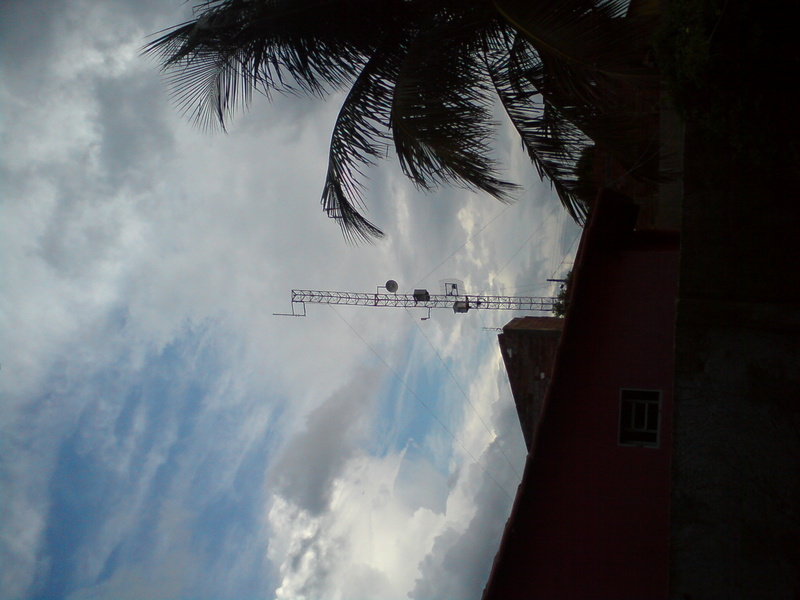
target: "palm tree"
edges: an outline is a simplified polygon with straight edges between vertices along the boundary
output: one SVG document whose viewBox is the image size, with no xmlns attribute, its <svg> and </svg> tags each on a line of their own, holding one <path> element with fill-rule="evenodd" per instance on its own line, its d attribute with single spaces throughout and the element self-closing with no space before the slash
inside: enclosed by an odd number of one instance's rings
<svg viewBox="0 0 800 600">
<path fill-rule="evenodd" d="M 499 98 L 540 176 L 549 180 L 564 206 L 577 221 L 583 222 L 586 207 L 578 198 L 575 165 L 584 147 L 595 142 L 625 161 L 629 145 L 631 116 L 618 92 L 631 82 L 651 82 L 653 73 L 642 67 L 642 39 L 650 33 L 650 23 L 633 27 L 624 19 L 628 0 L 258 0 L 206 0 L 195 7 L 194 19 L 163 32 L 143 50 L 158 57 L 179 108 L 201 126 L 222 126 L 238 110 L 247 106 L 254 92 L 304 94 L 322 97 L 338 89 L 348 89 L 331 136 L 328 169 L 321 202 L 326 213 L 337 220 L 348 240 L 371 240 L 384 234 L 363 216 L 363 170 L 385 156 L 392 143 L 404 172 L 419 187 L 428 191 L 443 183 L 454 183 L 509 202 L 517 186 L 499 177 L 497 163 L 490 157 L 494 105 Z"/>
</svg>

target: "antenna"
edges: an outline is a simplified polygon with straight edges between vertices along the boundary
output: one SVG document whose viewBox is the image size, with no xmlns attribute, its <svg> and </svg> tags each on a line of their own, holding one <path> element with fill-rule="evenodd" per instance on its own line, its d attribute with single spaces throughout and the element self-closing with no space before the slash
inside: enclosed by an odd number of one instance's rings
<svg viewBox="0 0 800 600">
<path fill-rule="evenodd" d="M 456 313 L 465 313 L 471 310 L 517 310 L 551 313 L 558 298 L 550 297 L 531 297 L 468 295 L 463 292 L 463 288 L 448 287 L 445 294 L 430 294 L 427 289 L 416 289 L 410 294 L 397 294 L 398 285 L 395 280 L 389 279 L 384 286 L 378 286 L 375 293 L 310 290 L 291 290 L 292 313 L 272 313 L 278 316 L 306 316 L 305 303 L 381 307 L 426 308 L 430 310 L 436 308 L 450 308 Z M 380 288 L 385 288 L 389 293 L 380 293 Z"/>
</svg>

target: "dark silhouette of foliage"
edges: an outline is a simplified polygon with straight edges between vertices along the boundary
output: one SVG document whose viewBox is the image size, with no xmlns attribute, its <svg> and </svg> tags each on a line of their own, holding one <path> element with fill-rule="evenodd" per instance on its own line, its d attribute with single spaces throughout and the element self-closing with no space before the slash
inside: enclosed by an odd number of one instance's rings
<svg viewBox="0 0 800 600">
<path fill-rule="evenodd" d="M 431 190 L 444 183 L 454 183 L 510 202 L 517 187 L 500 176 L 499 167 L 491 157 L 491 139 L 497 125 L 491 115 L 498 97 L 540 176 L 550 181 L 562 204 L 580 224 L 587 213 L 577 189 L 575 166 L 585 146 L 600 143 L 621 160 L 630 160 L 631 117 L 622 92 L 626 85 L 651 85 L 655 80 L 643 62 L 643 48 L 652 28 L 650 21 L 626 17 L 627 0 L 313 0 L 206 0 L 196 6 L 194 19 L 161 33 L 143 51 L 158 58 L 179 109 L 202 127 L 224 126 L 233 113 L 249 104 L 253 91 L 323 96 L 337 89 L 349 89 L 332 132 L 328 169 L 321 202 L 328 215 L 338 220 L 348 240 L 372 240 L 383 233 L 363 216 L 363 170 L 385 156 L 392 144 L 405 174 L 421 189 Z"/>
<path fill-rule="evenodd" d="M 575 192 L 580 201 L 587 207 L 594 201 L 599 192 L 600 187 L 595 176 L 595 159 L 596 147 L 593 145 L 584 147 L 582 151 L 575 167 L 574 174 L 577 181 Z"/>
<path fill-rule="evenodd" d="M 569 299 L 571 292 L 571 287 L 573 279 L 573 270 L 571 269 L 567 275 L 564 283 L 561 287 L 557 295 L 557 299 L 553 308 L 553 314 L 558 317 L 565 317 L 569 303 Z"/>
</svg>

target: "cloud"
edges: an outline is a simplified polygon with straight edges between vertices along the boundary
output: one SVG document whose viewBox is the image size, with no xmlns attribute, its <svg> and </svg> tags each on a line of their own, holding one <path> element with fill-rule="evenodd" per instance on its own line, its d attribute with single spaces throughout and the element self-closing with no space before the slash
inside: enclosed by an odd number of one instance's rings
<svg viewBox="0 0 800 600">
<path fill-rule="evenodd" d="M 155 187 L 153 177 L 158 171 L 158 165 L 174 151 L 175 141 L 168 120 L 163 112 L 162 87 L 156 77 L 143 77 L 141 72 L 130 71 L 115 77 L 105 77 L 96 81 L 94 93 L 97 101 L 98 120 L 101 125 L 100 137 L 102 169 L 106 174 L 109 185 L 114 187 L 129 186 L 139 190 Z"/>
<path fill-rule="evenodd" d="M 425 508 L 413 509 L 403 503 L 395 492 L 398 473 L 405 456 L 402 452 L 377 458 L 359 452 L 349 460 L 342 474 L 333 484 L 330 509 L 317 517 L 276 496 L 268 517 L 278 542 L 270 547 L 270 558 L 278 567 L 281 581 L 275 592 L 276 598 L 344 598 L 361 597 L 370 589 L 370 597 L 399 598 L 412 582 L 416 572 L 414 556 L 431 543 L 441 519 Z"/>
<path fill-rule="evenodd" d="M 506 472 L 505 459 L 500 451 L 500 441 L 494 440 L 480 459 L 487 472 L 477 476 L 482 481 L 474 500 L 479 508 L 464 531 L 450 526 L 436 538 L 432 549 L 419 565 L 421 577 L 416 580 L 414 589 L 407 595 L 411 598 L 422 600 L 445 599 L 449 600 L 475 598 L 479 596 L 487 580 L 493 557 L 496 553 L 505 521 L 497 515 L 507 515 L 510 509 L 511 499 L 506 491 L 509 481 L 501 476 L 498 481 L 493 481 L 489 474 Z M 475 471 L 478 466 L 470 465 L 468 469 Z"/>
<path fill-rule="evenodd" d="M 468 518 L 468 525 L 464 528 L 463 519 L 452 522 L 437 536 L 430 551 L 419 563 L 420 574 L 408 596 L 420 600 L 478 598 L 488 577 L 490 567 L 498 546 L 523 464 L 518 447 L 521 437 L 513 403 L 497 403 L 492 404 L 491 422 L 497 429 L 498 435 L 479 456 L 479 464 L 466 464 L 459 478 L 459 488 L 466 490 L 471 504 L 479 508 Z M 496 372 L 494 378 L 499 385 L 505 374 Z M 515 457 L 514 464 L 509 464 L 509 457 Z"/>
<path fill-rule="evenodd" d="M 447 497 L 450 491 L 447 474 L 437 467 L 428 455 L 427 448 L 423 449 L 418 444 L 414 443 L 407 448 L 405 458 L 399 471 L 395 493 L 399 501 L 413 511 L 422 508 L 429 510 L 437 514 L 445 514 Z"/>
<path fill-rule="evenodd" d="M 499 539 L 521 467 L 522 457 L 510 466 L 507 457 L 519 454 L 521 435 L 517 446 L 507 446 L 509 431 L 518 426 L 513 403 L 502 404 L 496 401 L 502 374 L 498 369 L 495 355 L 479 370 L 492 373 L 470 391 L 477 394 L 489 425 L 497 428 L 498 437 L 476 454 L 482 466 L 467 461 L 462 464 L 463 447 L 482 448 L 476 440 L 485 439 L 486 429 L 477 430 L 471 418 L 464 418 L 462 426 L 454 429 L 457 442 L 440 429 L 431 430 L 419 444 L 411 441 L 399 449 L 391 449 L 380 455 L 370 454 L 360 448 L 351 452 L 334 479 L 330 480 L 326 510 L 313 513 L 281 495 L 275 495 L 268 516 L 276 543 L 270 546 L 269 557 L 280 573 L 277 598 L 346 598 L 363 596 L 366 584 L 360 579 L 366 576 L 373 592 L 369 597 L 402 598 L 411 590 L 423 598 L 435 592 L 435 597 L 447 597 L 451 593 L 473 598 L 481 589 Z M 430 437 L 445 439 L 441 457 L 449 456 L 442 471 Z M 450 473 L 453 463 L 463 465 Z M 466 568 L 472 576 L 463 577 Z"/>
<path fill-rule="evenodd" d="M 45 517 L 33 547 L 17 561 L 23 572 L 36 573 L 32 591 L 47 598 L 106 589 L 115 581 L 125 581 L 162 563 L 160 556 L 180 551 L 191 560 L 186 577 L 174 577 L 185 586 L 203 588 L 192 597 L 218 597 L 238 590 L 245 596 L 269 587 L 270 567 L 264 560 L 269 534 L 260 525 L 265 462 L 279 439 L 267 434 L 278 418 L 273 403 L 250 387 L 243 394 L 225 378 L 231 371 L 235 353 L 215 343 L 220 337 L 212 324 L 205 328 L 190 329 L 160 353 L 149 356 L 139 370 L 121 361 L 114 366 L 121 378 L 111 382 L 107 371 L 95 376 L 93 384 L 78 392 L 70 390 L 57 402 L 80 402 L 77 421 L 54 439 L 56 462 L 51 467 L 45 457 L 19 456 L 45 473 L 44 489 L 34 490 L 34 498 L 47 498 L 48 505 L 38 507 Z"/>
<path fill-rule="evenodd" d="M 313 515 L 319 515 L 328 508 L 332 491 L 332 484 L 349 458 L 354 454 L 359 438 L 364 435 L 362 422 L 372 404 L 379 379 L 376 369 L 364 370 L 356 373 L 348 384 L 339 390 L 308 415 L 305 429 L 289 442 L 275 466 L 275 470 L 279 493 L 286 499 Z"/>
<path fill-rule="evenodd" d="M 160 520 L 162 527 L 167 522 L 171 535 L 169 541 L 158 548 L 155 557 L 139 562 L 129 562 L 114 569 L 107 575 L 101 574 L 94 585 L 79 588 L 66 595 L 67 600 L 99 600 L 109 598 L 122 600 L 146 598 L 156 600 L 165 600 L 182 597 L 188 587 L 190 590 L 201 575 L 197 552 L 192 546 L 188 514 L 173 505 L 163 507 Z M 208 597 L 204 594 L 195 597 Z"/>
</svg>

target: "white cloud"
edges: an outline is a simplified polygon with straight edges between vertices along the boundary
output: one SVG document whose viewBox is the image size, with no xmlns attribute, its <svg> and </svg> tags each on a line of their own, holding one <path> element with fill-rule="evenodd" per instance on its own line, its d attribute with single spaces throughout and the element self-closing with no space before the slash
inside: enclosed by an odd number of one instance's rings
<svg viewBox="0 0 800 600">
<path fill-rule="evenodd" d="M 479 596 L 488 576 L 492 560 L 498 547 L 505 520 L 501 515 L 507 515 L 512 501 L 511 494 L 518 481 L 516 474 L 522 468 L 520 463 L 509 469 L 507 449 L 503 449 L 501 439 L 495 439 L 480 456 L 481 469 L 477 464 L 466 464 L 463 486 L 468 505 L 479 507 L 470 515 L 453 521 L 460 524 L 468 523 L 467 527 L 450 525 L 442 530 L 435 540 L 431 552 L 426 555 L 419 565 L 421 575 L 407 596 L 426 600 L 438 598 L 446 599 L 474 598 Z M 509 420 L 506 414 L 498 424 L 509 425 Z M 509 413 L 506 407 L 501 412 Z"/>
<path fill-rule="evenodd" d="M 377 387 L 377 372 L 364 370 L 357 373 L 348 385 L 338 391 L 308 415 L 305 429 L 289 442 L 274 467 L 274 477 L 277 481 L 281 495 L 312 515 L 318 515 L 328 509 L 333 491 L 333 482 L 348 459 L 354 453 L 359 438 L 363 437 L 363 421 Z"/>
<path fill-rule="evenodd" d="M 329 513 L 315 518 L 277 496 L 269 516 L 277 537 L 289 543 L 283 555 L 270 549 L 270 558 L 280 564 L 281 584 L 276 593 L 277 598 L 345 598 L 364 595 L 364 577 L 374 588 L 374 597 L 392 598 L 404 596 L 401 590 L 408 589 L 416 575 L 416 559 L 429 548 L 441 518 L 429 509 L 421 508 L 412 511 L 401 502 L 397 493 L 398 476 L 405 454 L 401 453 L 379 458 L 363 455 L 353 458 L 335 484 Z"/>
<path fill-rule="evenodd" d="M 458 466 L 451 479 L 436 469 L 426 455 L 435 445 L 426 439 L 424 455 L 406 448 L 377 457 L 355 449 L 332 483 L 328 512 L 310 512 L 283 495 L 276 495 L 268 517 L 279 544 L 270 546 L 270 559 L 279 565 L 282 581 L 275 594 L 280 598 L 345 598 L 357 596 L 399 598 L 416 588 L 450 590 L 464 564 L 480 578 L 489 567 L 511 500 L 522 463 L 519 446 L 502 449 L 501 442 L 493 437 L 465 404 L 464 426 L 455 430 L 456 441 L 435 428 L 431 434 L 444 439 Z M 484 410 L 495 405 L 498 395 L 499 367 L 495 356 L 489 356 L 489 364 L 483 364 L 485 377 L 470 388 Z M 492 412 L 488 412 L 489 426 L 499 426 L 504 437 L 510 425 L 516 428 L 513 405 L 508 405 L 494 421 Z M 481 461 L 483 469 L 464 455 L 462 443 Z M 460 591 L 478 592 L 471 580 Z M 508 454 L 518 457 L 515 465 L 508 465 Z M 448 560 L 448 570 L 432 568 Z M 302 435 L 302 441 L 312 445 L 311 436 Z"/>
</svg>

